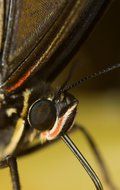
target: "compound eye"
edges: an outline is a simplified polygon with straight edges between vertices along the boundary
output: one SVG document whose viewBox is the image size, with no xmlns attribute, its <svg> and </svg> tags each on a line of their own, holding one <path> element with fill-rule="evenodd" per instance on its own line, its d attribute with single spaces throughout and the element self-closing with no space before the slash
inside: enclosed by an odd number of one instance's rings
<svg viewBox="0 0 120 190">
<path fill-rule="evenodd" d="M 39 100 L 34 103 L 30 108 L 28 118 L 29 122 L 32 127 L 37 129 L 41 131 L 43 131 L 48 130 L 52 128 L 55 122 L 56 118 L 56 110 L 55 106 L 53 102 L 49 100 L 43 99 L 44 100 Z"/>
</svg>

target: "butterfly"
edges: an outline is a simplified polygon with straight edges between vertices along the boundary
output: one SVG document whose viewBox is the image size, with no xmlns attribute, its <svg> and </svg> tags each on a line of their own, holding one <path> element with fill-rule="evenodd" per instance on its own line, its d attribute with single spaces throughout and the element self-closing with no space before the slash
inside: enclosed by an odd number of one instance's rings
<svg viewBox="0 0 120 190">
<path fill-rule="evenodd" d="M 0 168 L 9 167 L 12 179 L 13 189 L 17 190 L 21 189 L 16 158 L 20 155 L 23 155 L 44 146 L 48 143 L 60 138 L 63 140 L 75 155 L 85 169 L 92 180 L 97 190 L 102 190 L 103 188 L 101 183 L 98 177 L 88 162 L 68 135 L 67 132 L 72 129 L 77 111 L 78 101 L 73 95 L 69 93 L 69 90 L 81 84 L 86 81 L 108 72 L 114 69 L 120 68 L 120 64 L 113 65 L 85 77 L 69 85 L 67 83 L 69 76 L 59 89 L 53 89 L 50 84 L 65 67 L 89 34 L 94 25 L 109 3 L 104 0 L 94 1 L 96 0 L 90 1 L 86 0 L 82 1 L 78 0 L 68 1 L 63 0 L 61 1 L 56 0 L 30 1 L 9 0 L 9 1 L 2 2 L 3 10 L 1 14 L 3 15 L 1 34 L 1 60 L 0 77 L 1 81 L 0 92 L 0 138 Z M 103 168 L 103 172 L 110 186 L 112 185 L 103 162 L 96 148 L 93 148 L 99 162 Z M 92 146 L 94 143 L 92 139 L 88 133 L 79 127 L 87 137 Z"/>
</svg>

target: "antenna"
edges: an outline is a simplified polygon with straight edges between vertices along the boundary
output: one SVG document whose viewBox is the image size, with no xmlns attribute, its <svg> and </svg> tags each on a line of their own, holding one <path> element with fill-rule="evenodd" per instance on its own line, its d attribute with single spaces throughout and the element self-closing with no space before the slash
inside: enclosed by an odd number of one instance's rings
<svg viewBox="0 0 120 190">
<path fill-rule="evenodd" d="M 92 79 L 96 78 L 102 75 L 111 71 L 115 69 L 120 68 L 120 63 L 116 63 L 118 64 L 113 65 L 101 70 L 90 75 L 86 76 L 75 82 L 69 85 L 65 85 L 63 88 L 62 87 L 58 93 L 61 93 L 69 90 L 76 87 L 89 80 Z"/>
</svg>

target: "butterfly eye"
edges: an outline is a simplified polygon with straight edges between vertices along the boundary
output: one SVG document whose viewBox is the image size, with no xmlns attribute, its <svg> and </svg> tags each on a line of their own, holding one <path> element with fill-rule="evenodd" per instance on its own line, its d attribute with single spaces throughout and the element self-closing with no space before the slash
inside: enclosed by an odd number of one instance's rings
<svg viewBox="0 0 120 190">
<path fill-rule="evenodd" d="M 52 128 L 55 122 L 56 118 L 56 109 L 54 103 L 52 101 L 45 99 L 41 100 L 39 100 L 34 103 L 33 104 L 30 108 L 29 111 L 28 116 L 28 120 L 30 124 L 32 127 L 37 129 L 41 131 L 43 131 L 48 130 Z"/>
</svg>

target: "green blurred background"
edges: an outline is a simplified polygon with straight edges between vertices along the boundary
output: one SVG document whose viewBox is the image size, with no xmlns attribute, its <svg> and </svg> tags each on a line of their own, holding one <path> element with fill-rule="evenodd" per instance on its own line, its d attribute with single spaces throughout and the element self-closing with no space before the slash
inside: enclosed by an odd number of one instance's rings
<svg viewBox="0 0 120 190">
<path fill-rule="evenodd" d="M 80 87 L 71 91 L 79 101 L 79 105 L 76 122 L 82 124 L 92 135 L 96 142 L 102 154 L 109 171 L 111 178 L 116 185 L 118 190 L 120 189 L 119 180 L 120 182 L 120 136 L 120 71 L 114 71 L 95 80 L 89 81 L 84 84 Z M 19 159 L 18 158 L 19 169 L 23 190 L 36 190 L 41 189 L 48 190 L 67 190 L 80 189 L 91 190 L 95 189 L 90 179 L 80 164 L 62 141 L 60 141 L 29 156 Z M 70 69 L 71 65 L 77 63 L 76 69 L 70 82 L 74 81 L 87 74 L 89 74 L 110 64 L 114 64 L 120 61 L 120 0 L 114 1 L 109 9 L 97 25 L 87 41 L 84 44 L 80 50 L 71 62 L 71 63 L 56 80 L 53 85 L 57 87 L 65 80 L 66 76 Z M 74 131 L 70 136 L 74 141 L 99 176 L 103 183 L 105 190 L 109 189 L 106 185 L 102 177 L 101 171 L 94 159 L 93 155 L 89 148 L 89 146 L 84 137 L 80 132 Z M 0 170 L 0 190 L 11 190 L 11 186 L 9 174 L 9 169 Z"/>
</svg>

